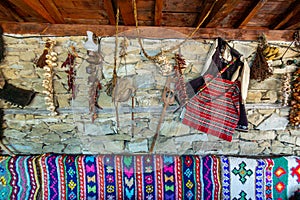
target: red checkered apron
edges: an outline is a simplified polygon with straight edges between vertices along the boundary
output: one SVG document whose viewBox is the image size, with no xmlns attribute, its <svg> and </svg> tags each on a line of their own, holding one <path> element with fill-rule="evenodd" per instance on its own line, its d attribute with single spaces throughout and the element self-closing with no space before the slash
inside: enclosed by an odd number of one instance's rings
<svg viewBox="0 0 300 200">
<path fill-rule="evenodd" d="M 214 77 L 210 75 L 205 75 L 204 78 L 206 83 L 205 89 L 198 93 L 193 97 L 192 97 L 186 105 L 183 119 L 183 123 L 200 131 L 206 133 L 211 134 L 225 140 L 230 141 L 232 140 L 232 136 L 237 125 L 239 119 L 240 101 L 239 103 L 240 93 L 240 84 L 238 80 L 234 82 L 217 77 Z"/>
</svg>

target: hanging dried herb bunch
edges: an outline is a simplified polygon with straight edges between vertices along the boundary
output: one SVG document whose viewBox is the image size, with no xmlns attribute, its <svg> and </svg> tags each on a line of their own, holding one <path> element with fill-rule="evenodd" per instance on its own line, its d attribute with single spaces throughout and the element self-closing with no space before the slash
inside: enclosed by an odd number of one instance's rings
<svg viewBox="0 0 300 200">
<path fill-rule="evenodd" d="M 258 45 L 256 53 L 255 58 L 252 65 L 250 73 L 250 79 L 253 79 L 259 81 L 263 81 L 273 75 L 273 71 L 268 64 L 264 55 L 263 54 L 263 47 L 260 45 Z"/>
<path fill-rule="evenodd" d="M 292 91 L 291 104 L 292 107 L 291 108 L 289 118 L 290 124 L 293 126 L 299 126 L 300 124 L 300 69 L 299 69 L 293 73 Z"/>
</svg>

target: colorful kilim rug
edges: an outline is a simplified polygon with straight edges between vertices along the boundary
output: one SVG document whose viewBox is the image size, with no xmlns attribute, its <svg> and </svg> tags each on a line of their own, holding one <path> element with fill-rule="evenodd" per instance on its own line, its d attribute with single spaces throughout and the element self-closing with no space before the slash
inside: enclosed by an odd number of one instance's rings
<svg viewBox="0 0 300 200">
<path fill-rule="evenodd" d="M 94 200 L 125 199 L 129 200 L 142 199 L 156 199 L 175 200 L 179 199 L 196 200 L 203 199 L 208 200 L 217 199 L 240 200 L 260 199 L 275 200 L 287 200 L 300 186 L 300 157 L 293 156 L 261 159 L 221 156 L 207 156 L 185 155 L 178 156 L 162 155 L 134 155 L 130 156 L 114 155 L 65 155 L 46 154 L 38 156 L 17 156 L 13 157 L 5 156 L 0 157 L 0 200 L 13 199 L 27 200 L 32 199 L 45 199 L 49 200 L 64 199 L 70 200 L 81 199 Z"/>
</svg>

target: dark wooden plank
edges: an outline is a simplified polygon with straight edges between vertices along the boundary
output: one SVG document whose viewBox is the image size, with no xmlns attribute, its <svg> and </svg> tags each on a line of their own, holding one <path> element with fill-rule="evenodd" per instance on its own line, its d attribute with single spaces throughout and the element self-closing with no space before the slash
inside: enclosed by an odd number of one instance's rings
<svg viewBox="0 0 300 200">
<path fill-rule="evenodd" d="M 213 8 L 215 4 L 216 0 L 210 1 L 212 0 L 206 0 L 201 6 L 200 13 L 195 21 L 194 26 L 200 26 L 200 27 L 205 23 L 206 19 L 208 19 L 210 17 L 211 13 L 209 13 Z"/>
<path fill-rule="evenodd" d="M 300 22 L 298 21 L 294 21 L 293 23 L 289 23 L 289 25 L 284 29 L 291 30 L 299 30 L 300 28 Z"/>
<path fill-rule="evenodd" d="M 160 26 L 161 24 L 162 18 L 163 12 L 162 14 L 163 4 L 163 0 L 156 0 L 155 5 L 155 10 L 154 25 L 156 26 Z"/>
<path fill-rule="evenodd" d="M 162 18 L 162 22 L 161 25 L 164 26 L 171 26 L 188 27 L 192 27 L 197 17 L 197 13 L 164 13 Z M 177 20 L 174 20 L 175 19 Z"/>
<path fill-rule="evenodd" d="M 107 13 L 109 20 L 109 21 L 111 25 L 115 25 L 116 24 L 115 13 L 113 7 L 112 1 L 110 0 L 104 0 L 104 7 Z"/>
<path fill-rule="evenodd" d="M 134 13 L 133 4 L 132 0 L 118 0 L 118 4 L 120 11 L 120 13 L 122 17 L 124 24 L 125 25 L 133 25 L 135 24 Z"/>
<path fill-rule="evenodd" d="M 271 28 L 276 30 L 284 28 L 285 24 L 286 24 L 293 18 L 297 18 L 299 21 L 300 17 L 299 15 L 300 11 L 300 4 L 299 0 L 295 0 L 289 7 L 284 14 L 280 15 L 277 19 L 273 25 L 271 25 Z"/>
<path fill-rule="evenodd" d="M 51 18 L 53 18 L 54 19 L 56 23 L 64 23 L 64 19 L 62 15 L 53 1 L 54 0 L 40 0 L 40 1 L 43 6 L 48 12 L 49 13 L 51 14 Z"/>
<path fill-rule="evenodd" d="M 185 13 L 192 12 L 200 12 L 202 3 L 203 0 L 164 0 L 164 7 L 163 12 L 187 12 Z"/>
<path fill-rule="evenodd" d="M 55 21 L 45 9 L 41 4 L 39 1 L 35 0 L 9 0 L 9 2 L 10 2 L 19 8 L 25 11 L 29 14 L 34 16 L 35 14 L 33 11 L 37 13 L 48 22 L 53 23 L 55 23 Z"/>
<path fill-rule="evenodd" d="M 14 34 L 33 34 L 39 36 L 46 36 L 50 35 L 57 36 L 86 36 L 86 30 L 89 30 L 93 32 L 98 36 L 113 36 L 115 33 L 115 26 L 111 25 L 101 25 L 59 24 L 31 23 L 2 23 L 1 25 L 5 33 Z M 269 40 L 284 41 L 293 41 L 293 37 L 295 30 L 262 30 L 254 29 L 256 30 L 244 29 L 206 28 L 200 28 L 195 34 L 193 38 L 196 39 L 213 39 L 218 37 L 222 37 L 227 40 L 239 40 L 250 41 L 257 40 L 259 35 L 264 33 Z M 150 27 L 140 26 L 139 29 L 141 33 L 141 37 L 146 38 L 156 38 L 160 39 L 165 38 L 184 38 L 192 32 L 196 28 L 188 27 Z M 120 26 L 119 29 L 120 35 L 125 35 L 128 37 L 136 38 L 136 30 L 135 26 Z"/>
<path fill-rule="evenodd" d="M 0 1 L 0 10 L 4 15 L 8 16 L 11 20 L 19 22 L 24 22 L 24 19 L 21 19 L 23 18 L 19 16 L 7 2 Z"/>
<path fill-rule="evenodd" d="M 212 17 L 211 18 L 207 24 L 206 27 L 221 27 L 222 25 L 222 21 L 231 14 L 232 10 L 236 7 L 234 6 L 241 0 L 220 0 L 222 1 L 218 1 L 214 7 L 214 8 L 211 14 Z"/>
<path fill-rule="evenodd" d="M 256 14 L 265 4 L 268 1 L 266 0 L 261 0 L 257 1 L 254 1 L 253 3 L 244 16 L 242 16 L 241 20 L 233 27 L 240 28 L 244 28 L 248 23 Z"/>
</svg>

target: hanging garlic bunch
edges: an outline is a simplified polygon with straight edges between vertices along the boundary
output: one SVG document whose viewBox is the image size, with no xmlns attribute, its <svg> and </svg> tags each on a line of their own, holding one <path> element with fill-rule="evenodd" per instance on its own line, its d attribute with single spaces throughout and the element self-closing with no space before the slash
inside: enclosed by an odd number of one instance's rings
<svg viewBox="0 0 300 200">
<path fill-rule="evenodd" d="M 56 54 L 53 50 L 53 46 L 55 45 L 55 41 L 48 40 L 47 43 L 50 44 L 49 48 L 46 50 L 48 50 L 48 54 L 46 56 L 46 64 L 43 68 L 45 71 L 44 75 L 43 86 L 46 89 L 42 92 L 46 95 L 45 99 L 45 103 L 47 106 L 47 110 L 51 111 L 50 115 L 57 115 L 58 113 L 57 114 L 54 98 L 54 90 L 53 81 L 54 73 L 53 69 L 58 66 L 57 65 L 56 60 L 57 62 L 57 52 Z"/>
<path fill-rule="evenodd" d="M 281 87 L 282 93 L 281 99 L 282 101 L 282 106 L 288 106 L 291 94 L 291 86 L 290 88 L 291 77 L 290 73 L 287 73 L 283 75 L 282 80 L 282 89 Z"/>
</svg>

